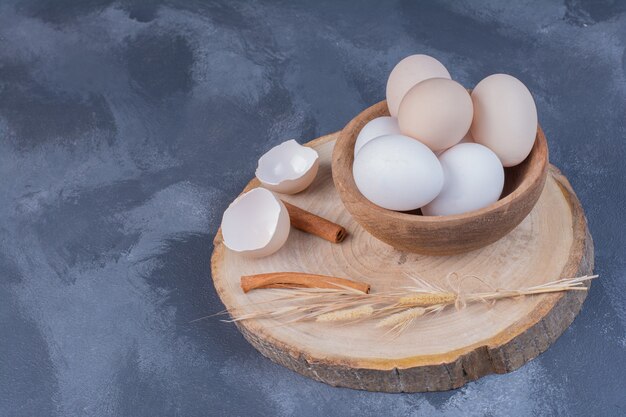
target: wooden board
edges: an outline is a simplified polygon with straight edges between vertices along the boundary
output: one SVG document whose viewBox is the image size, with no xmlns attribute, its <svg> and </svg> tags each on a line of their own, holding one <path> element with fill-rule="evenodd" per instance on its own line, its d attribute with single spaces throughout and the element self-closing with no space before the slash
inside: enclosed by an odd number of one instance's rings
<svg viewBox="0 0 626 417">
<path fill-rule="evenodd" d="M 275 320 L 251 320 L 238 323 L 238 327 L 248 341 L 268 358 L 301 374 L 332 385 L 373 391 L 402 392 L 449 390 L 488 374 L 511 372 L 547 349 L 574 320 L 586 296 L 586 292 L 569 292 L 501 301 L 494 305 L 472 305 L 459 312 L 452 309 L 421 318 L 397 338 L 391 340 L 368 322 L 340 326 L 310 322 L 285 325 Z M 411 284 L 405 273 L 417 274 L 428 281 L 440 283 L 449 272 L 478 275 L 495 287 L 516 288 L 540 284 L 560 278 L 591 274 L 593 267 L 593 245 L 582 209 L 568 181 L 552 166 L 540 200 L 529 216 L 507 236 L 491 245 L 466 254 L 434 257 L 398 251 L 374 238 L 362 229 L 345 210 L 334 188 L 330 168 L 331 155 L 337 133 L 310 142 L 320 154 L 321 163 L 318 177 L 308 190 L 283 199 L 345 226 L 350 234 L 342 244 L 334 244 L 293 229 L 285 246 L 275 254 L 261 259 L 248 259 L 225 249 L 218 231 L 212 258 L 212 276 L 217 292 L 226 307 L 254 311 L 254 304 L 272 297 L 271 291 L 261 290 L 244 294 L 240 287 L 240 276 L 275 271 L 298 271 L 343 277 L 370 282 L 373 291 L 383 291 Z M 253 180 L 246 189 L 258 186 Z"/>
</svg>

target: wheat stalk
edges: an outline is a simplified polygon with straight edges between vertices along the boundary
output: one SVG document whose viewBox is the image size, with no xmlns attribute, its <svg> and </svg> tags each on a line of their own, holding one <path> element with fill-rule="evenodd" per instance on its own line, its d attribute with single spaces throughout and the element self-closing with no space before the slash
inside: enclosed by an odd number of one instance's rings
<svg viewBox="0 0 626 417">
<path fill-rule="evenodd" d="M 451 293 L 441 292 L 443 293 L 435 293 L 431 294 L 425 293 L 418 293 L 404 296 L 399 299 L 398 303 L 402 305 L 420 307 L 426 307 L 439 304 L 453 304 L 457 298 L 457 294 Z"/>
<path fill-rule="evenodd" d="M 319 322 L 342 321 L 351 320 L 355 320 L 361 318 L 370 316 L 374 313 L 374 309 L 370 304 L 362 306 L 325 313 L 317 316 L 315 320 Z"/>
<path fill-rule="evenodd" d="M 520 297 L 567 291 L 587 291 L 586 283 L 599 275 L 586 275 L 581 277 L 561 279 L 543 284 L 519 289 L 496 289 L 476 276 L 461 276 L 459 282 L 467 278 L 476 279 L 489 288 L 487 292 L 462 292 L 459 285 L 455 290 L 450 283 L 444 288 L 428 282 L 418 277 L 409 276 L 414 284 L 399 291 L 372 293 L 366 294 L 348 287 L 332 288 L 314 288 L 270 289 L 262 291 L 273 291 L 276 297 L 261 303 L 244 306 L 241 310 L 229 311 L 233 319 L 225 321 L 234 322 L 253 319 L 279 319 L 288 323 L 303 321 L 314 321 L 326 323 L 354 323 L 366 320 L 377 320 L 375 328 L 388 328 L 388 332 L 398 335 L 417 319 L 425 315 L 439 312 L 452 305 L 461 311 L 467 304 L 478 303 L 494 303 L 500 300 Z M 447 281 L 456 274 L 449 274 Z"/>
</svg>

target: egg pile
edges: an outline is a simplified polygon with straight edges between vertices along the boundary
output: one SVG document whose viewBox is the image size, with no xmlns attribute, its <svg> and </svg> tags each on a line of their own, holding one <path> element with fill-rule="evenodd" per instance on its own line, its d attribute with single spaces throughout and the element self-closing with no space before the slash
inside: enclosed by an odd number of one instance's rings
<svg viewBox="0 0 626 417">
<path fill-rule="evenodd" d="M 470 94 L 462 85 L 452 79 L 447 69 L 436 59 L 426 55 L 412 55 L 399 62 L 391 72 L 387 83 L 386 96 L 390 116 L 375 118 L 363 127 L 356 140 L 354 152 L 353 176 L 358 189 L 371 202 L 383 208 L 399 211 L 421 210 L 424 215 L 436 216 L 460 214 L 485 207 L 499 200 L 504 184 L 504 167 L 519 165 L 529 154 L 534 144 L 537 128 L 537 112 L 535 103 L 529 90 L 521 81 L 507 74 L 490 75 L 478 83 Z"/>
</svg>

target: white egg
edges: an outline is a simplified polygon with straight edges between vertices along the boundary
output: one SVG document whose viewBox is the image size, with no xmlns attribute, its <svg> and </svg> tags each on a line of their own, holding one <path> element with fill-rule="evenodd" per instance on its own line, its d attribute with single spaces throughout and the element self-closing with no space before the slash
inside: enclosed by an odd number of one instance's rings
<svg viewBox="0 0 626 417">
<path fill-rule="evenodd" d="M 460 143 L 445 151 L 438 157 L 443 169 L 444 183 L 442 190 L 436 198 L 422 209 L 423 215 L 436 216 L 461 214 L 486 207 L 498 200 L 502 192 L 504 184 L 504 169 L 497 155 L 487 147 L 474 143 Z"/>
<path fill-rule="evenodd" d="M 407 211 L 419 208 L 433 200 L 439 193 L 443 185 L 443 173 L 440 163 L 435 155 L 428 147 L 416 140 L 402 135 L 386 135 L 374 139 L 362 147 L 355 159 L 353 166 L 353 175 L 357 188 L 370 202 L 387 209 L 401 211 Z"/>
<path fill-rule="evenodd" d="M 383 116 L 371 120 L 362 128 L 358 135 L 355 145 L 354 154 L 355 156 L 362 147 L 371 140 L 384 135 L 400 134 L 397 118 L 388 116 Z"/>
<path fill-rule="evenodd" d="M 288 237 L 290 229 L 290 220 L 288 212 L 284 204 L 269 190 L 262 188 L 256 188 L 243 194 L 233 201 L 223 214 L 221 229 L 225 246 L 232 250 L 247 256 L 256 257 L 267 256 L 275 252 L 283 246 Z"/>
<path fill-rule="evenodd" d="M 312 183 L 316 176 L 319 166 L 319 155 L 314 149 L 299 144 L 293 139 L 284 142 L 274 147 L 264 154 L 259 160 L 256 172 L 256 176 L 265 188 L 277 192 L 287 194 L 294 194 L 304 190 Z"/>
</svg>

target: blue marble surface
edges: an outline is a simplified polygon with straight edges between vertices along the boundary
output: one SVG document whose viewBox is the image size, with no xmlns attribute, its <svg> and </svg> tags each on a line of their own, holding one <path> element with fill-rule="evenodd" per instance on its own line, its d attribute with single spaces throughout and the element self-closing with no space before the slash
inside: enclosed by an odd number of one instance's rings
<svg viewBox="0 0 626 417">
<path fill-rule="evenodd" d="M 275 1 L 271 2 L 107 0 L 2 0 L 0 6 L 0 416 L 372 416 L 413 415 L 446 416 L 546 415 L 615 416 L 626 414 L 626 126 L 626 2 L 605 0 L 440 2 L 382 1 Z M 413 53 L 428 53 L 443 61 L 456 79 L 469 87 L 493 72 L 507 72 L 522 79 L 534 94 L 550 148 L 550 158 L 570 179 L 585 209 L 596 246 L 596 270 L 600 275 L 576 321 L 547 352 L 512 374 L 485 377 L 456 391 L 424 394 L 380 394 L 333 388 L 300 376 L 265 359 L 250 346 L 233 326 L 214 320 L 190 321 L 222 309 L 210 279 L 209 255 L 222 212 L 252 176 L 260 154 L 288 137 L 305 141 L 339 129 L 357 112 L 383 98 L 387 73 L 400 58 Z"/>
</svg>

